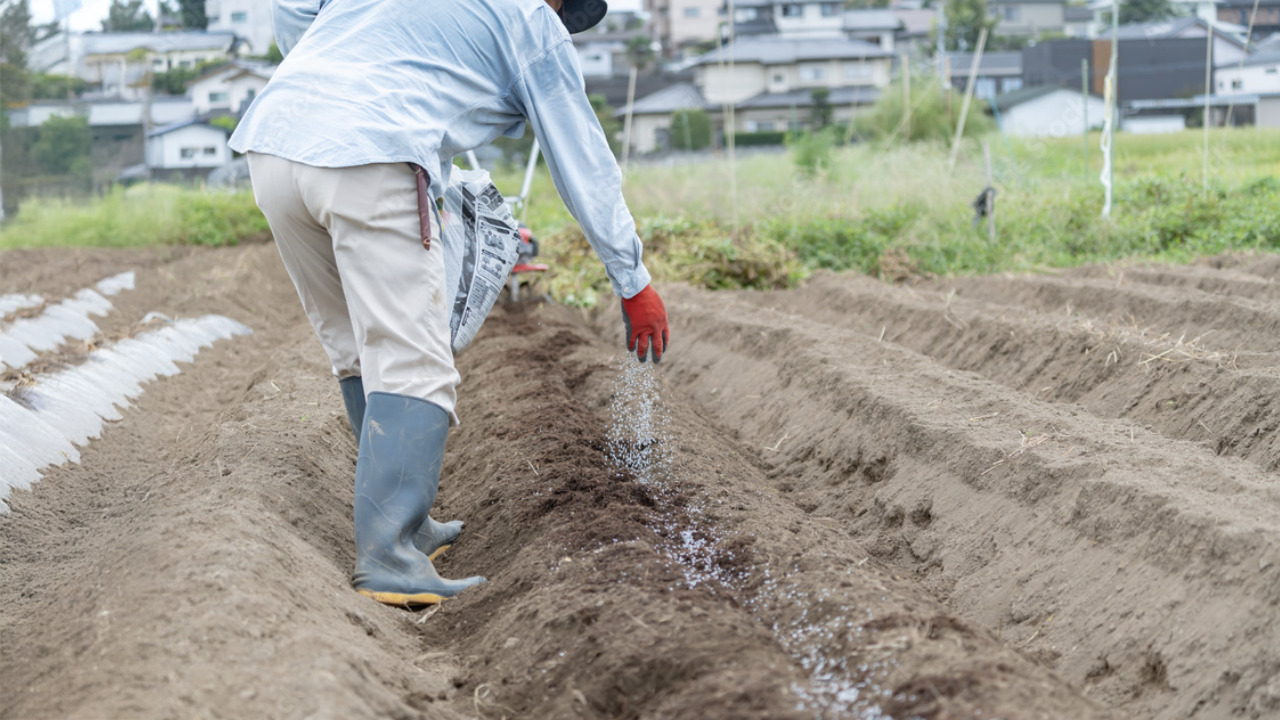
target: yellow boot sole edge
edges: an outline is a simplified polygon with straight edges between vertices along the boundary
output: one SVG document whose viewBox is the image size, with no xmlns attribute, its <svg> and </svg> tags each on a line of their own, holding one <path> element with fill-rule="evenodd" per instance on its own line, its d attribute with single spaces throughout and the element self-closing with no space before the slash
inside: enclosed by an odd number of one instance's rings
<svg viewBox="0 0 1280 720">
<path fill-rule="evenodd" d="M 445 551 L 451 547 L 451 544 L 447 544 L 439 547 L 433 553 L 428 556 L 430 560 L 434 563 Z"/>
<path fill-rule="evenodd" d="M 419 593 L 413 594 L 381 592 L 363 589 L 357 589 L 358 593 L 381 603 L 394 606 L 433 605 L 441 602 L 445 597 L 434 593 Z"/>
</svg>

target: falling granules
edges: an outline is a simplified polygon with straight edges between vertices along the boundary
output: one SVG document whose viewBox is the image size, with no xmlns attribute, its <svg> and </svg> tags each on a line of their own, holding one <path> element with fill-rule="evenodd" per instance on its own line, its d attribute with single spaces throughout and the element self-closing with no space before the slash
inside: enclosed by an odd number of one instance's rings
<svg viewBox="0 0 1280 720">
<path fill-rule="evenodd" d="M 797 589 L 785 579 L 775 579 L 766 566 L 766 581 L 756 597 L 743 597 L 743 583 L 749 578 L 746 572 L 722 561 L 726 552 L 703 517 L 704 509 L 697 500 L 686 500 L 684 522 L 664 516 L 657 519 L 656 527 L 669 541 L 659 549 L 676 564 L 689 588 L 705 586 L 731 594 L 768 627 L 811 678 L 808 684 L 792 686 L 801 712 L 812 712 L 815 719 L 853 717 L 862 720 L 882 720 L 886 718 L 876 702 L 886 694 L 875 682 L 884 677 L 888 669 L 880 662 L 854 666 L 846 655 L 833 652 L 833 648 L 855 641 L 863 629 L 843 612 L 851 609 L 832 608 L 826 593 L 816 598 Z M 606 451 L 610 462 L 659 494 L 670 493 L 675 474 L 670 416 L 664 407 L 657 368 L 628 356 L 619 363 L 611 405 Z M 780 605 L 802 605 L 800 616 L 781 620 Z"/>
<path fill-rule="evenodd" d="M 608 455 L 611 462 L 619 469 L 630 473 L 640 482 L 651 484 L 658 482 L 669 469 L 671 440 L 668 434 L 670 423 L 661 400 L 658 376 L 652 365 L 641 363 L 631 355 L 621 361 L 610 409 L 611 417 L 608 434 Z"/>
</svg>

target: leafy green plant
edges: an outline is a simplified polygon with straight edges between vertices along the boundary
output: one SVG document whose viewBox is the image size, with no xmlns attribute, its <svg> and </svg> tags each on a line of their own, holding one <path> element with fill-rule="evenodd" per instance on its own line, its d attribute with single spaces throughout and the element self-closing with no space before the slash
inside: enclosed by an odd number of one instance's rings
<svg viewBox="0 0 1280 720">
<path fill-rule="evenodd" d="M 682 150 L 697 150 L 706 148 L 711 144 L 712 132 L 712 123 L 710 115 L 703 109 L 689 109 L 673 112 L 669 132 L 669 140 L 671 148 Z"/>
</svg>

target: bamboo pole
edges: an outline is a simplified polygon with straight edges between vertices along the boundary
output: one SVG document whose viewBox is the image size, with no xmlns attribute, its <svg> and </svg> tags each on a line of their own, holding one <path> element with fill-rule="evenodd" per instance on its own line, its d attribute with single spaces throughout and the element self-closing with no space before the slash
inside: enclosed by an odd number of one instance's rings
<svg viewBox="0 0 1280 720">
<path fill-rule="evenodd" d="M 1212 62 L 1214 35 L 1212 23 L 1207 23 L 1206 59 L 1205 76 L 1205 98 L 1203 114 L 1203 159 L 1202 182 L 1202 193 L 1207 196 L 1209 187 L 1209 128 L 1211 120 L 1211 108 L 1210 99 L 1212 95 Z"/>
<path fill-rule="evenodd" d="M 627 111 L 625 116 L 623 154 L 621 165 L 624 177 L 628 167 L 632 138 L 632 129 L 633 111 L 638 71 L 637 65 L 633 61 L 631 65 L 628 90 Z"/>
<path fill-rule="evenodd" d="M 984 26 L 981 31 L 976 50 L 972 61 L 963 102 L 953 141 L 949 163 L 949 170 L 954 171 L 964 128 L 973 93 L 980 61 L 988 34 L 988 29 Z"/>
</svg>

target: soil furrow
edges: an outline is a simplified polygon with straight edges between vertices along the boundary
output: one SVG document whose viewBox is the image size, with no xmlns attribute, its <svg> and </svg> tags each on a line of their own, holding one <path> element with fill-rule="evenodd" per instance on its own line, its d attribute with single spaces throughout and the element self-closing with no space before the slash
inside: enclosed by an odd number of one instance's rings
<svg viewBox="0 0 1280 720">
<path fill-rule="evenodd" d="M 669 295 L 677 360 L 668 370 L 673 380 L 747 440 L 764 448 L 776 482 L 799 507 L 838 522 L 880 557 L 916 572 L 962 616 L 1013 638 L 1014 644 L 1084 687 L 1089 694 L 1138 717 L 1186 717 L 1197 711 L 1218 714 L 1241 708 L 1262 712 L 1272 704 L 1269 688 L 1280 668 L 1280 638 L 1275 631 L 1280 500 L 1272 476 L 1190 444 L 1168 440 L 1139 428 L 1048 405 L 861 334 L 755 307 L 733 296 L 674 289 Z"/>
<path fill-rule="evenodd" d="M 1085 316 L 1037 312 L 937 293 L 889 286 L 871 279 L 822 276 L 799 290 L 747 297 L 756 304 L 870 335 L 907 347 L 957 370 L 970 371 L 1048 403 L 1077 403 L 1098 417 L 1124 419 L 1150 427 L 1169 438 L 1203 444 L 1218 455 L 1244 458 L 1271 472 L 1280 467 L 1280 416 L 1273 404 L 1280 391 L 1275 355 L 1241 357 L 1183 343 L 1143 328 L 1104 323 Z"/>
<path fill-rule="evenodd" d="M 1048 313 L 1082 313 L 1101 322 L 1155 329 L 1170 336 L 1225 352 L 1247 351 L 1272 353 L 1280 350 L 1280 309 L 1276 303 L 1242 297 L 1218 295 L 1186 287 L 1165 287 L 1119 282 L 1120 278 L 1103 280 L 1056 275 L 1022 276 L 1007 275 L 978 278 L 958 278 L 926 283 L 923 287 L 945 291 L 954 289 L 963 297 Z"/>
</svg>

